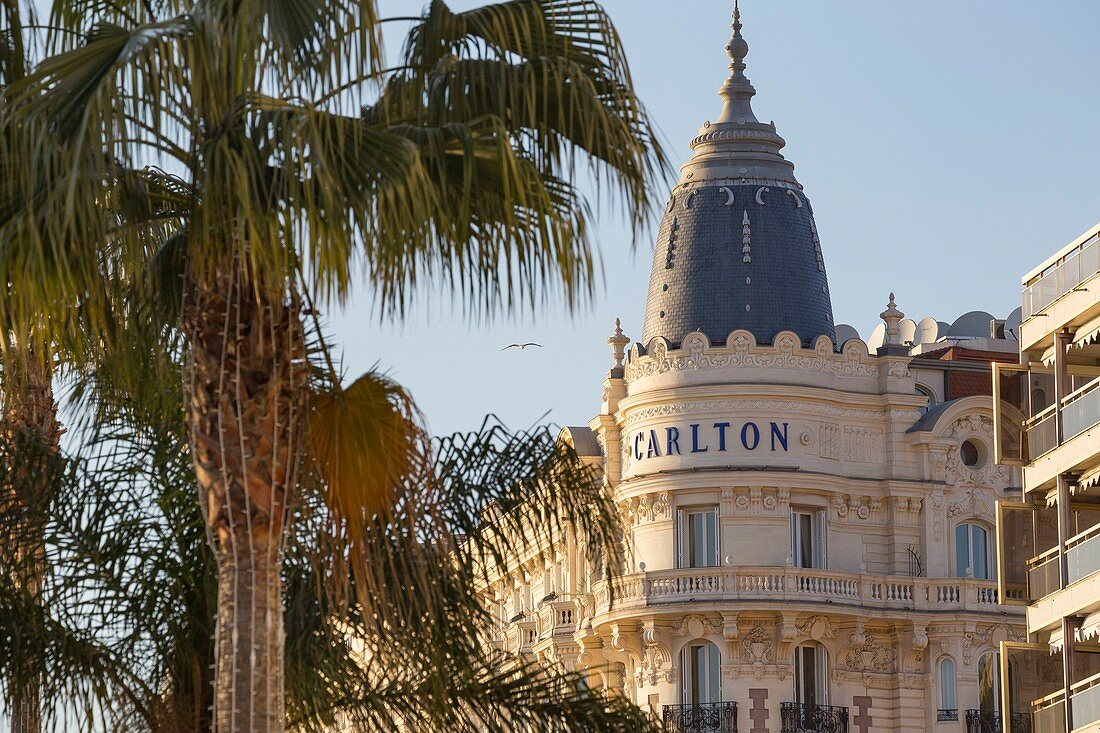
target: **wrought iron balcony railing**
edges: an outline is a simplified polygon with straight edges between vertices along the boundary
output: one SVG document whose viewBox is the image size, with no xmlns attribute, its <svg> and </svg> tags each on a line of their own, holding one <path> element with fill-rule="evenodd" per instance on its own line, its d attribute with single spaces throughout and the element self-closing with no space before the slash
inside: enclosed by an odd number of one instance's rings
<svg viewBox="0 0 1100 733">
<path fill-rule="evenodd" d="M 937 714 L 937 722 L 955 721 L 959 721 L 958 709 L 952 708 L 948 709 L 938 709 Z"/>
<path fill-rule="evenodd" d="M 737 705 L 734 701 L 680 705 L 664 705 L 662 713 L 664 728 L 673 733 L 737 733 Z"/>
<path fill-rule="evenodd" d="M 966 725 L 967 733 L 1002 733 L 1002 715 L 998 712 L 984 712 L 979 710 L 971 709 L 966 712 Z M 1010 720 L 1010 733 L 1031 733 L 1032 727 L 1031 714 L 1023 713 L 1012 713 Z"/>
<path fill-rule="evenodd" d="M 784 702 L 781 706 L 781 717 L 782 733 L 847 733 L 848 727 L 849 712 L 847 707 L 818 705 Z"/>
</svg>

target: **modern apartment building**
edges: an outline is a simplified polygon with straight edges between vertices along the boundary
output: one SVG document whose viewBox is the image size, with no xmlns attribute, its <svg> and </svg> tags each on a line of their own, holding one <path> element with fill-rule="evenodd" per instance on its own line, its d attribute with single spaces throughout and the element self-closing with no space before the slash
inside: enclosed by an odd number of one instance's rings
<svg viewBox="0 0 1100 733">
<path fill-rule="evenodd" d="M 1044 733 L 1100 730 L 1100 535 L 1100 228 L 1099 224 L 1043 262 L 1024 278 L 1018 365 L 994 364 L 996 447 L 995 461 L 1022 469 L 1023 501 L 1000 504 L 998 511 L 998 552 L 1002 591 L 1027 606 L 1028 643 L 1005 644 L 1002 674 L 1021 681 L 1005 695 L 1004 705 L 1018 715 L 1032 716 L 1035 730 Z"/>
<path fill-rule="evenodd" d="M 994 464 L 992 387 L 988 363 L 1018 361 L 1009 323 L 980 314 L 948 324 L 907 321 L 891 297 L 880 332 L 863 341 L 849 328 L 835 326 L 821 238 L 809 198 L 781 151 L 785 144 L 773 124 L 758 121 L 751 104 L 755 91 L 745 74 L 748 47 L 736 15 L 720 115 L 703 125 L 665 207 L 654 254 L 639 342 L 616 330 L 598 414 L 588 424 L 563 429 L 562 438 L 599 472 L 620 511 L 625 562 L 608 581 L 579 536 L 496 569 L 484 592 L 498 622 L 492 644 L 512 658 L 536 660 L 582 672 L 591 687 L 629 697 L 678 733 L 858 733 L 915 731 L 994 733 L 1008 720 L 1021 733 L 1031 718 L 1005 715 L 999 643 L 1026 643 L 1022 607 L 1001 605 L 996 578 L 994 534 L 996 502 L 1020 496 L 1019 469 Z"/>
</svg>

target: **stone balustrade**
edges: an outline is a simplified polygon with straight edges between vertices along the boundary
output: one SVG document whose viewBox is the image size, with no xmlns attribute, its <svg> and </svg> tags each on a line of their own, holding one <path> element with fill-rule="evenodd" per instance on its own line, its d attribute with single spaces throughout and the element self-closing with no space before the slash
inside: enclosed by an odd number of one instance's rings
<svg viewBox="0 0 1100 733">
<path fill-rule="evenodd" d="M 902 610 L 927 610 L 996 611 L 999 605 L 996 581 L 967 578 L 935 578 L 877 575 L 828 570 L 787 567 L 737 567 L 733 568 L 695 568 L 645 572 L 614 579 L 615 610 L 620 610 L 687 601 L 772 601 L 817 602 L 874 608 Z M 597 614 L 609 611 L 610 595 L 605 582 L 595 587 Z"/>
<path fill-rule="evenodd" d="M 572 636 L 576 628 L 576 607 L 572 601 L 553 601 L 542 604 L 538 613 L 538 630 L 540 639 L 545 639 L 554 636 Z"/>
</svg>

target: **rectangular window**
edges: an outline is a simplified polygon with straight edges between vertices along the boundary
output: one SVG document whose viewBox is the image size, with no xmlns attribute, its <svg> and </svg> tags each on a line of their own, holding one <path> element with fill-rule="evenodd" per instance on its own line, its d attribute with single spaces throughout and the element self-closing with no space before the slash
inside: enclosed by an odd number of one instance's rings
<svg viewBox="0 0 1100 733">
<path fill-rule="evenodd" d="M 717 567 L 719 563 L 718 512 L 717 507 L 678 510 L 679 538 L 679 568 Z"/>
<path fill-rule="evenodd" d="M 826 568 L 825 512 L 818 510 L 793 510 L 791 516 L 791 554 L 793 565 L 800 568 L 811 568 L 822 569 Z"/>
</svg>

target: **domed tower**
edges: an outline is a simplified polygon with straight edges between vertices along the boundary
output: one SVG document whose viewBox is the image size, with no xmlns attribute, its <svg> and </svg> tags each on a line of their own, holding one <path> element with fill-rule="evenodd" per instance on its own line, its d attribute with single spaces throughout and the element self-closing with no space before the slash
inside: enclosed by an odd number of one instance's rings
<svg viewBox="0 0 1100 733">
<path fill-rule="evenodd" d="M 725 105 L 716 121 L 706 123 L 691 144 L 694 156 L 681 168 L 681 176 L 667 204 L 655 248 L 641 343 L 645 344 L 658 335 L 677 345 L 694 330 L 706 334 L 712 344 L 723 344 L 731 330 L 748 329 L 760 344 L 769 344 L 780 331 L 793 331 L 807 346 L 823 334 L 836 341 L 827 276 L 812 208 L 794 174 L 794 165 L 780 154 L 785 142 L 772 123 L 761 123 L 750 106 L 756 91 L 745 74 L 748 45 L 742 35 L 739 9 L 735 9 L 732 38 L 726 47 L 732 72 L 719 91 Z"/>
</svg>

